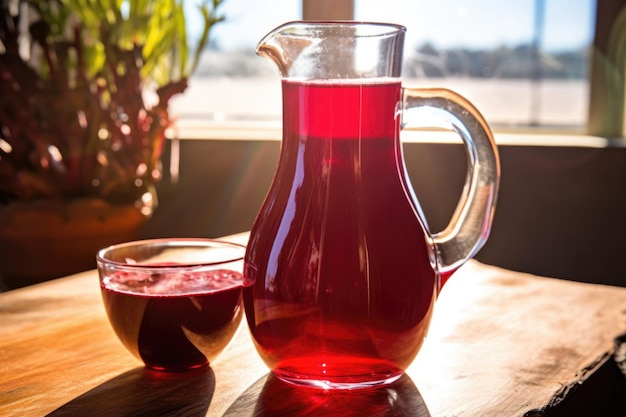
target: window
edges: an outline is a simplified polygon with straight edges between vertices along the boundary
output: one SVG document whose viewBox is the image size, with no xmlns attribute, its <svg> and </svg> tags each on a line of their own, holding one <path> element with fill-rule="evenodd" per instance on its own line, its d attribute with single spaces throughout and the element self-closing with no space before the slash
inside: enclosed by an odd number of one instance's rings
<svg viewBox="0 0 626 417">
<path fill-rule="evenodd" d="M 220 126 L 228 126 L 234 122 L 240 128 L 248 122 L 252 122 L 256 130 L 259 124 L 268 121 L 272 124 L 280 123 L 281 97 L 279 78 L 273 65 L 255 54 L 255 48 L 259 40 L 272 29 L 285 22 L 302 19 L 302 9 L 300 0 L 273 0 L 272 4 L 260 7 L 254 0 L 225 0 L 220 9 L 226 20 L 216 25 L 211 33 L 211 46 L 204 54 L 201 62 L 184 95 L 175 98 L 172 103 L 172 108 L 187 126 L 196 124 L 203 125 L 208 121 L 219 130 Z M 194 23 L 194 7 L 196 0 L 186 2 L 190 27 L 200 27 L 200 23 Z M 197 36 L 192 29 L 190 36 Z"/>
<path fill-rule="evenodd" d="M 540 0 L 517 2 L 504 2 L 496 0 L 447 0 L 439 2 L 387 0 L 383 6 L 375 0 L 354 0 L 352 12 L 354 20 L 372 20 L 399 23 L 407 27 L 403 71 L 406 85 L 448 87 L 464 95 L 478 107 L 495 130 L 528 129 L 585 133 L 589 111 L 589 72 L 595 21 L 596 0 Z M 227 18 L 214 29 L 211 49 L 207 51 L 197 74 L 192 80 L 188 92 L 173 103 L 174 110 L 188 123 L 211 121 L 218 126 L 236 122 L 239 129 L 247 123 L 276 125 L 280 123 L 281 100 L 279 79 L 273 65 L 253 52 L 257 42 L 270 30 L 286 21 L 302 19 L 303 5 L 313 17 L 323 16 L 329 4 L 336 6 L 350 1 L 275 0 L 270 7 L 258 7 L 253 0 L 225 0 L 222 11 Z"/>
<path fill-rule="evenodd" d="M 407 82 L 412 84 L 445 86 L 463 94 L 477 106 L 494 127 L 525 126 L 538 126 L 582 129 L 586 123 L 588 111 L 588 72 L 589 50 L 593 37 L 594 0 L 544 0 L 508 2 L 493 0 L 449 0 L 437 2 L 423 0 L 410 2 L 399 0 L 387 0 L 384 7 L 372 0 L 355 0 L 355 20 L 379 19 L 400 23 L 407 27 L 404 74 Z"/>
</svg>

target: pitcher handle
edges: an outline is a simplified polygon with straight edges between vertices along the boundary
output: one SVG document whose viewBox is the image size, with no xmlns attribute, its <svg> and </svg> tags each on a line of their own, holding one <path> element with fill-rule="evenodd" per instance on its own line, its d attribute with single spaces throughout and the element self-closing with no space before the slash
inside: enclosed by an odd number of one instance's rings
<svg viewBox="0 0 626 417">
<path fill-rule="evenodd" d="M 442 278 L 442 285 L 451 274 L 481 249 L 488 237 L 492 222 L 499 185 L 500 173 L 500 166 L 497 148 L 488 124 L 476 108 L 467 100 L 455 92 L 446 89 L 436 88 L 424 89 L 404 88 L 402 116 L 402 127 L 409 123 L 413 126 L 416 122 L 429 127 L 438 127 L 423 122 L 430 120 L 431 115 L 448 123 L 450 128 L 461 137 L 466 147 L 468 166 L 464 189 L 450 222 L 443 231 L 432 235 L 437 249 L 439 268 Z"/>
</svg>

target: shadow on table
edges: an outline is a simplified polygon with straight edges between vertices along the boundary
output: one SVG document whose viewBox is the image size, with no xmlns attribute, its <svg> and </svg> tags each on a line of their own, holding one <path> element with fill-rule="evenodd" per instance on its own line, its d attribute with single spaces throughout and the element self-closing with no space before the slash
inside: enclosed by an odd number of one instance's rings
<svg viewBox="0 0 626 417">
<path fill-rule="evenodd" d="M 258 380 L 239 397 L 225 413 L 223 417 L 304 416 L 308 417 L 319 416 L 362 416 L 381 417 L 385 416 L 404 417 L 430 417 L 430 414 L 417 388 L 409 377 L 405 375 L 395 382 L 383 388 L 349 391 L 324 391 L 311 388 L 298 388 L 283 382 L 277 378 L 272 373 Z"/>
<path fill-rule="evenodd" d="M 185 372 L 160 372 L 141 367 L 132 370 L 118 376 L 98 386 L 67 403 L 48 415 L 56 417 L 63 416 L 126 416 L 135 415 L 158 416 L 206 416 L 215 388 L 215 377 L 211 368 L 207 367 Z"/>
</svg>

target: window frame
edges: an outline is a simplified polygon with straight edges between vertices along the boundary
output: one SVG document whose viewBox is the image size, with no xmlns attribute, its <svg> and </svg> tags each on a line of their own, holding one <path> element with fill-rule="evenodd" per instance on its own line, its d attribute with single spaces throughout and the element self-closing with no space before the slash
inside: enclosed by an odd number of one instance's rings
<svg viewBox="0 0 626 417">
<path fill-rule="evenodd" d="M 626 66 L 625 48 L 626 36 L 626 0 L 596 0 L 596 11 L 594 35 L 591 58 L 589 80 L 590 84 L 589 109 L 587 124 L 587 134 L 609 138 L 623 138 L 625 132 L 624 121 L 624 102 L 626 91 L 624 87 L 624 78 Z"/>
</svg>

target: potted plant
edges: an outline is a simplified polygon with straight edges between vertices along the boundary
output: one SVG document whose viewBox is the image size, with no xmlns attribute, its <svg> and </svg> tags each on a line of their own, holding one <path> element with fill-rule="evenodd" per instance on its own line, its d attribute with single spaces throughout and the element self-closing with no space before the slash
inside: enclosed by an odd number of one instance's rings
<svg viewBox="0 0 626 417">
<path fill-rule="evenodd" d="M 0 0 L 0 282 L 8 289 L 92 268 L 96 250 L 108 244 L 132 238 L 155 207 L 154 185 L 160 178 L 161 156 L 166 132 L 172 121 L 167 107 L 171 97 L 186 91 L 188 77 L 196 70 L 202 51 L 208 43 L 211 28 L 222 19 L 217 10 L 223 0 L 203 0 L 197 10 L 203 18 L 203 27 L 195 48 L 188 40 L 185 11 L 182 0 Z"/>
</svg>

